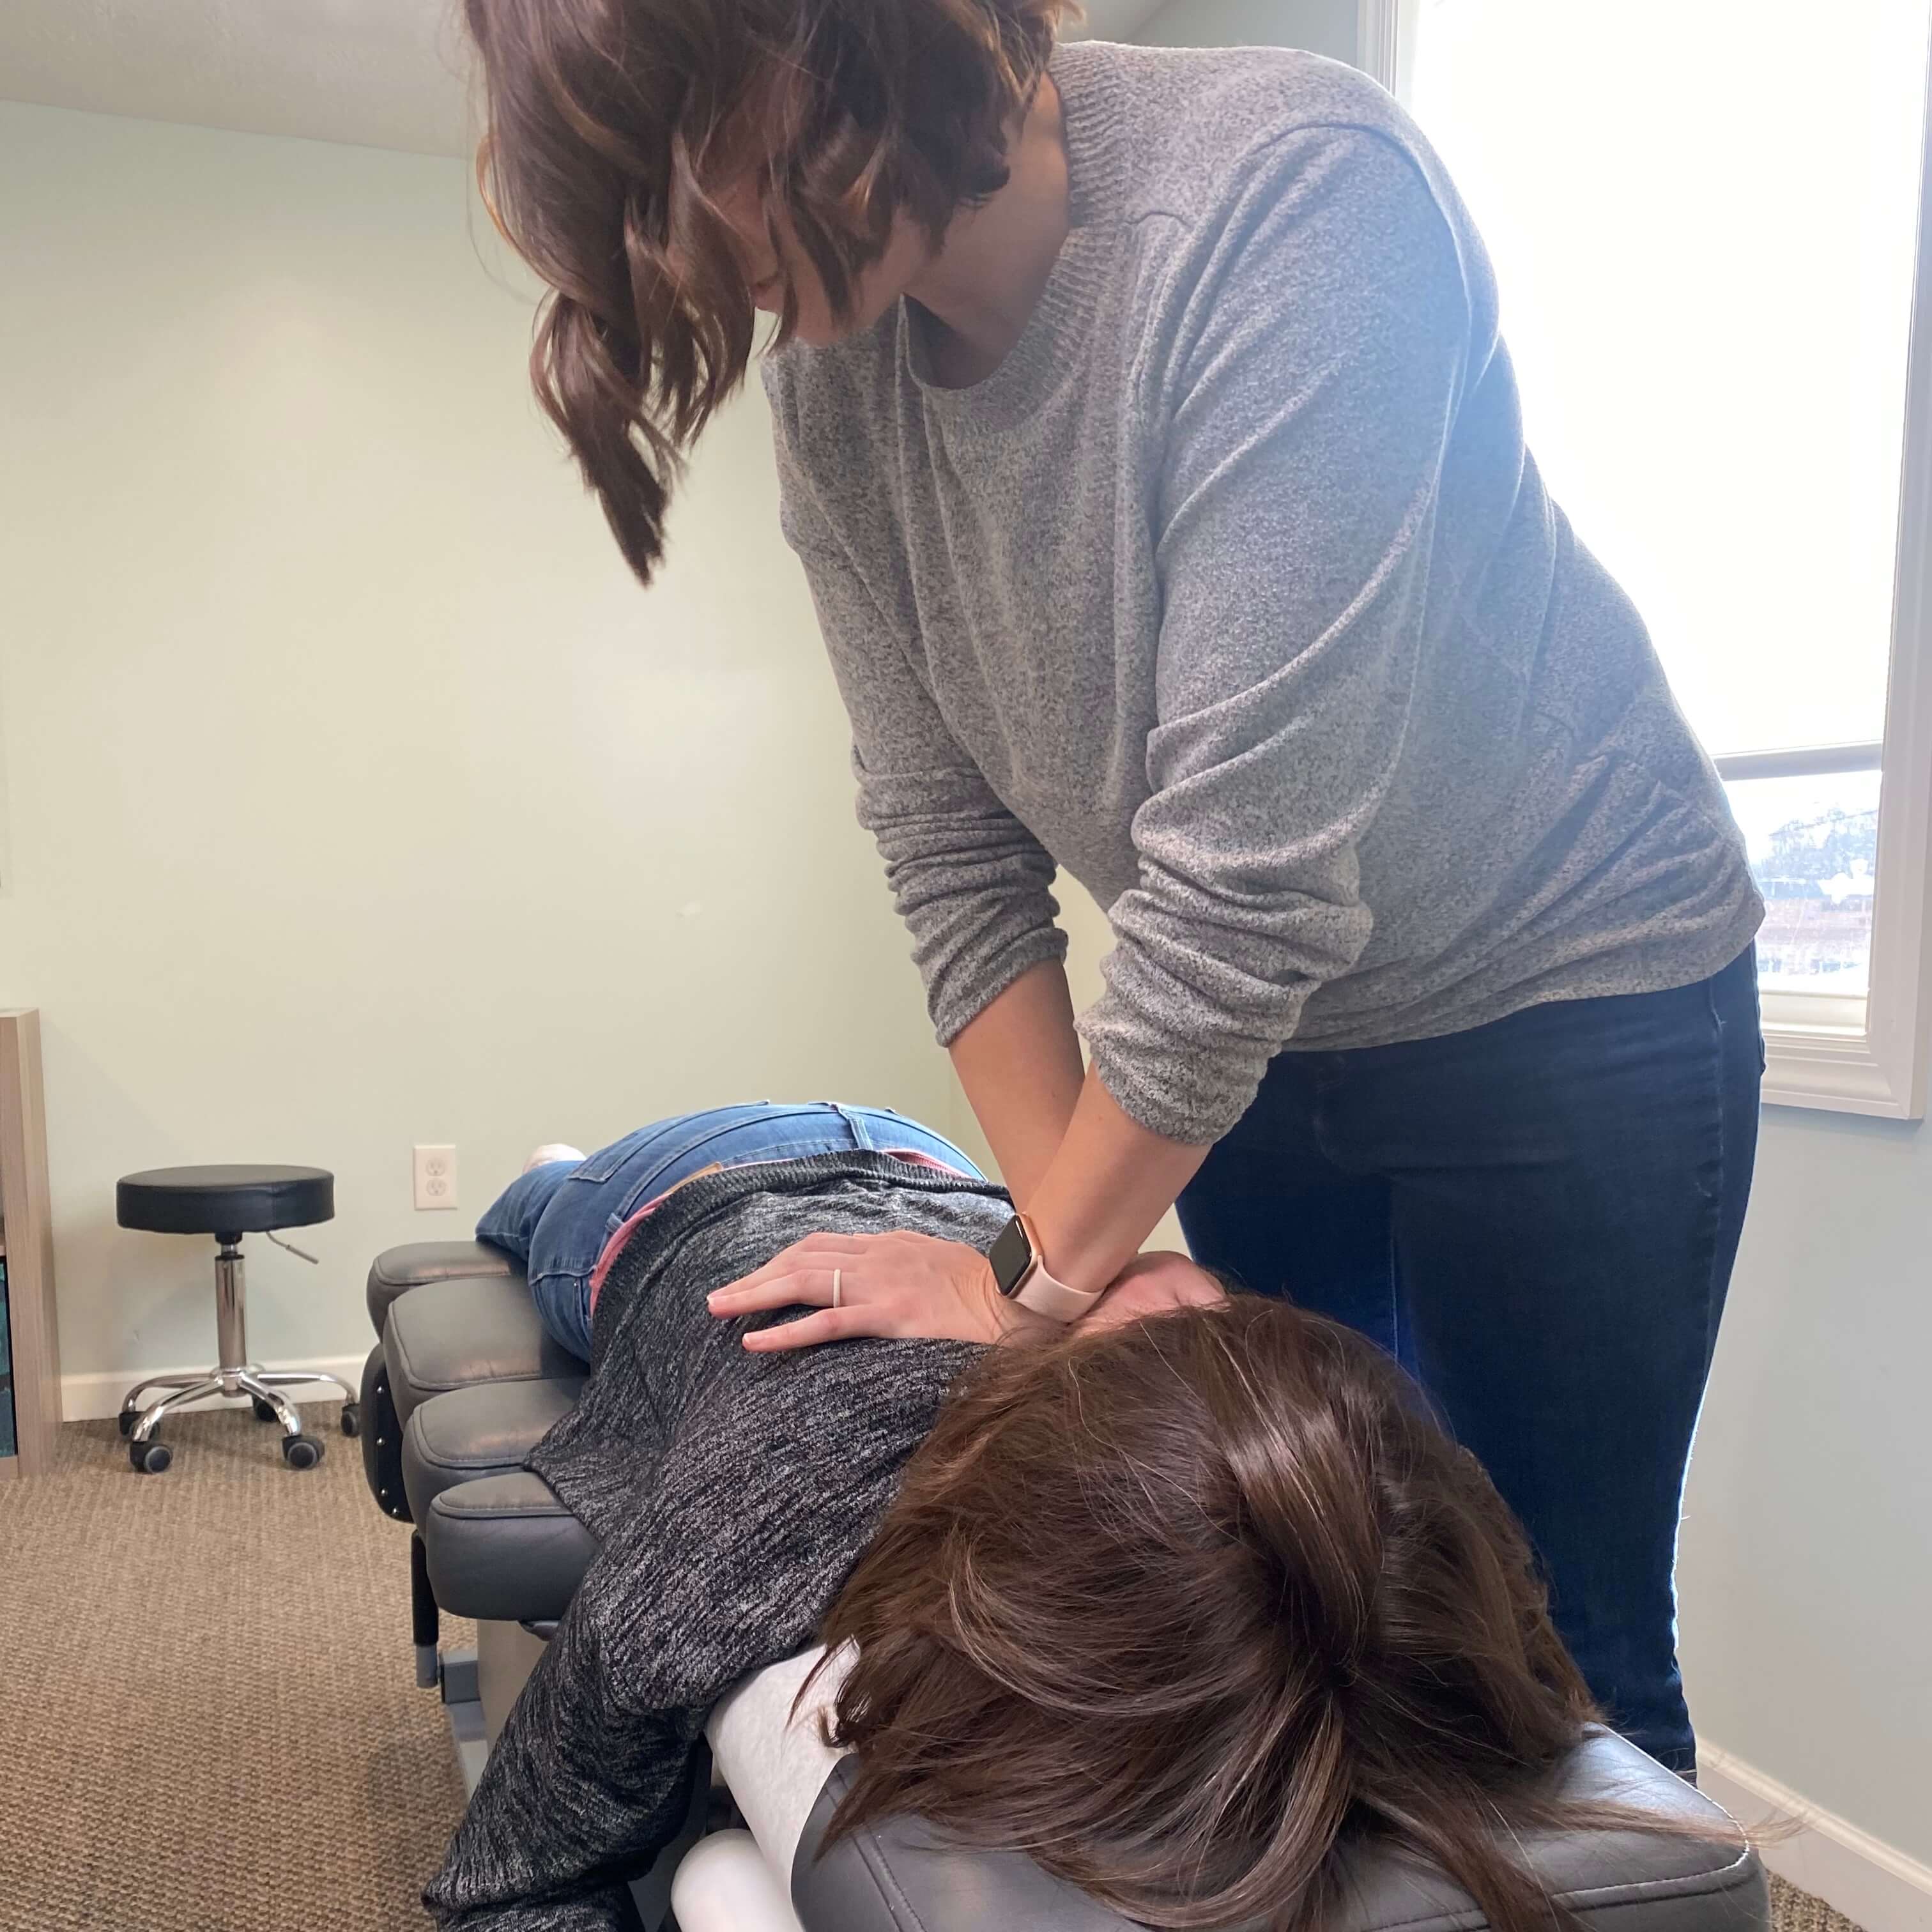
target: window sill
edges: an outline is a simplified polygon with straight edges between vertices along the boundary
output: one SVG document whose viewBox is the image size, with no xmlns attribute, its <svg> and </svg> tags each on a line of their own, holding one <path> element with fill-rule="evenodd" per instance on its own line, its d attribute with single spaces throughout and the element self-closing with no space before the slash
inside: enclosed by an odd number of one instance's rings
<svg viewBox="0 0 1932 1932">
<path fill-rule="evenodd" d="M 1767 1064 L 1762 1097 L 1765 1104 L 1900 1119 L 1916 1119 L 1923 1114 L 1922 1070 L 1912 1066 L 1910 1057 L 1886 1053 L 1862 1027 L 1792 1026 L 1768 1021 L 1764 1028 Z"/>
</svg>

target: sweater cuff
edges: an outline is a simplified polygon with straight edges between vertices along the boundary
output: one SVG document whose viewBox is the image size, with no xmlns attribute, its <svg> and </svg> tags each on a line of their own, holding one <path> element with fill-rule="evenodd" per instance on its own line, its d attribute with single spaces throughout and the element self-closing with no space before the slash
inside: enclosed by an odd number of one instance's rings
<svg viewBox="0 0 1932 1932">
<path fill-rule="evenodd" d="M 1088 1045 L 1094 1070 L 1122 1111 L 1147 1130 L 1182 1144 L 1199 1147 L 1216 1143 L 1237 1124 L 1253 1101 L 1276 1047 L 1175 1034 L 1134 1009 L 1112 987 L 1078 1019 L 1078 1030 Z"/>
<path fill-rule="evenodd" d="M 939 1045 L 946 1047 L 1021 976 L 1042 962 L 1064 962 L 1069 946 L 1066 933 L 1055 923 L 1030 928 L 1002 951 L 967 984 L 935 985 L 929 992 L 929 1012 Z"/>
</svg>

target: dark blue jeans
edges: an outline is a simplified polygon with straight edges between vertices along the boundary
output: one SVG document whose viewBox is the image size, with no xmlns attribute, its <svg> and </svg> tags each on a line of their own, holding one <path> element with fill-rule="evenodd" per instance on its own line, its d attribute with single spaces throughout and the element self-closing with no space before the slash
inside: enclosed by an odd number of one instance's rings
<svg viewBox="0 0 1932 1932">
<path fill-rule="evenodd" d="M 1676 1660 L 1673 1565 L 1682 1481 L 1750 1186 L 1763 1065 L 1753 952 L 1706 981 L 1672 992 L 1544 1004 L 1468 1032 L 1384 1048 L 1278 1055 L 1248 1114 L 1213 1151 L 1178 1205 L 1190 1247 L 1201 1263 L 1348 1324 L 1392 1349 L 1423 1384 L 1454 1435 L 1477 1455 L 1527 1529 L 1549 1577 L 1554 1620 L 1612 1724 L 1672 1769 L 1693 1770 L 1695 1748 Z"/>
</svg>

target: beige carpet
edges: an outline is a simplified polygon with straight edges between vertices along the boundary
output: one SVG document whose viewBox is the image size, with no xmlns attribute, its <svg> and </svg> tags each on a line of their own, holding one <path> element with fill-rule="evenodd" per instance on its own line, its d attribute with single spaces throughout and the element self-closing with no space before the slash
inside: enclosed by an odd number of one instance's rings
<svg viewBox="0 0 1932 1932">
<path fill-rule="evenodd" d="M 1861 1932 L 1854 1922 L 1816 1898 L 1773 1875 L 1769 1883 L 1774 1932 Z"/>
<path fill-rule="evenodd" d="M 362 1483 L 358 1446 L 338 1435 L 331 1406 L 304 1412 L 330 1446 L 317 1470 L 291 1472 L 247 1409 L 189 1415 L 170 1426 L 175 1466 L 158 1478 L 136 1477 L 111 1422 L 68 1426 L 56 1473 L 0 1489 L 0 1932 L 258 1932 L 279 1924 L 312 1924 L 334 1932 L 415 1932 L 429 1925 L 415 1894 L 438 1862 L 460 1808 L 460 1786 L 442 1712 L 434 1694 L 413 1688 L 405 1528 L 379 1516 Z M 1774 1932 L 1858 1932 L 1820 1901 L 1774 1880 Z M 446 1638 L 469 1642 L 468 1628 L 451 1622 Z"/>
<path fill-rule="evenodd" d="M 413 1688 L 406 1527 L 380 1516 L 364 1486 L 358 1444 L 339 1436 L 333 1405 L 305 1405 L 304 1424 L 328 1444 L 318 1468 L 292 1472 L 246 1408 L 190 1414 L 166 1426 L 175 1464 L 158 1478 L 137 1477 L 111 1421 L 68 1426 L 56 1472 L 0 1488 L 0 1928 L 13 1932 L 250 1932 L 296 1924 L 351 1932 L 410 1932 L 429 1924 L 415 1894 L 438 1863 L 461 1805 L 461 1785 L 436 1696 Z"/>
</svg>

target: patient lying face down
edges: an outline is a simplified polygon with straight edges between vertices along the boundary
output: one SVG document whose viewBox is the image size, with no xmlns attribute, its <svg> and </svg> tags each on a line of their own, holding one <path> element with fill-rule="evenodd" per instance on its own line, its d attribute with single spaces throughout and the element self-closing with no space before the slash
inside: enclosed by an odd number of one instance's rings
<svg viewBox="0 0 1932 1932">
<path fill-rule="evenodd" d="M 1031 1350 L 998 1349 L 961 1377 L 823 1630 L 828 1645 L 856 1646 L 828 1728 L 858 1756 L 857 1775 L 827 1840 L 896 1814 L 917 1813 L 974 1844 L 1030 1852 L 1040 1864 L 1143 1924 L 1316 1928 L 1341 1900 L 1342 1858 L 1352 1841 L 1376 1834 L 1444 1866 L 1480 1900 L 1496 1932 L 1550 1926 L 1550 1903 L 1500 1849 L 1497 1833 L 1556 1820 L 1532 1796 L 1537 1777 L 1573 1750 L 1594 1714 L 1582 1679 L 1554 1633 L 1522 1534 L 1474 1459 L 1441 1432 L 1401 1369 L 1358 1334 L 1286 1304 L 1242 1294 Z"/>
<path fill-rule="evenodd" d="M 802 1310 L 716 1318 L 706 1299 L 800 1238 L 914 1230 L 946 1240 L 989 1243 L 1010 1210 L 990 1184 L 862 1148 L 700 1174 L 664 1202 L 603 1279 L 590 1381 L 530 1462 L 599 1538 L 601 1551 L 514 1709 L 426 1901 L 442 1923 L 506 1932 L 611 1932 L 634 1923 L 623 1887 L 674 1834 L 707 1713 L 734 1682 L 822 1637 L 857 1651 L 831 1720 L 860 1767 L 832 1835 L 895 1812 L 915 1812 L 974 1844 L 1016 1849 L 1145 1924 L 1313 1927 L 1329 1904 L 1348 1841 L 1378 1832 L 1448 1866 L 1504 1932 L 1548 1925 L 1550 1904 L 1498 1848 L 1496 1830 L 1552 1821 L 1532 1787 L 1579 1740 L 1592 1707 L 1550 1624 L 1521 1535 L 1473 1460 L 1439 1433 L 1401 1372 L 1358 1336 L 1285 1305 L 1224 1292 L 1182 1256 L 1150 1257 L 1075 1329 L 992 1348 L 952 1340 L 869 1338 L 789 1352 L 746 1348 L 744 1336 Z"/>
</svg>

